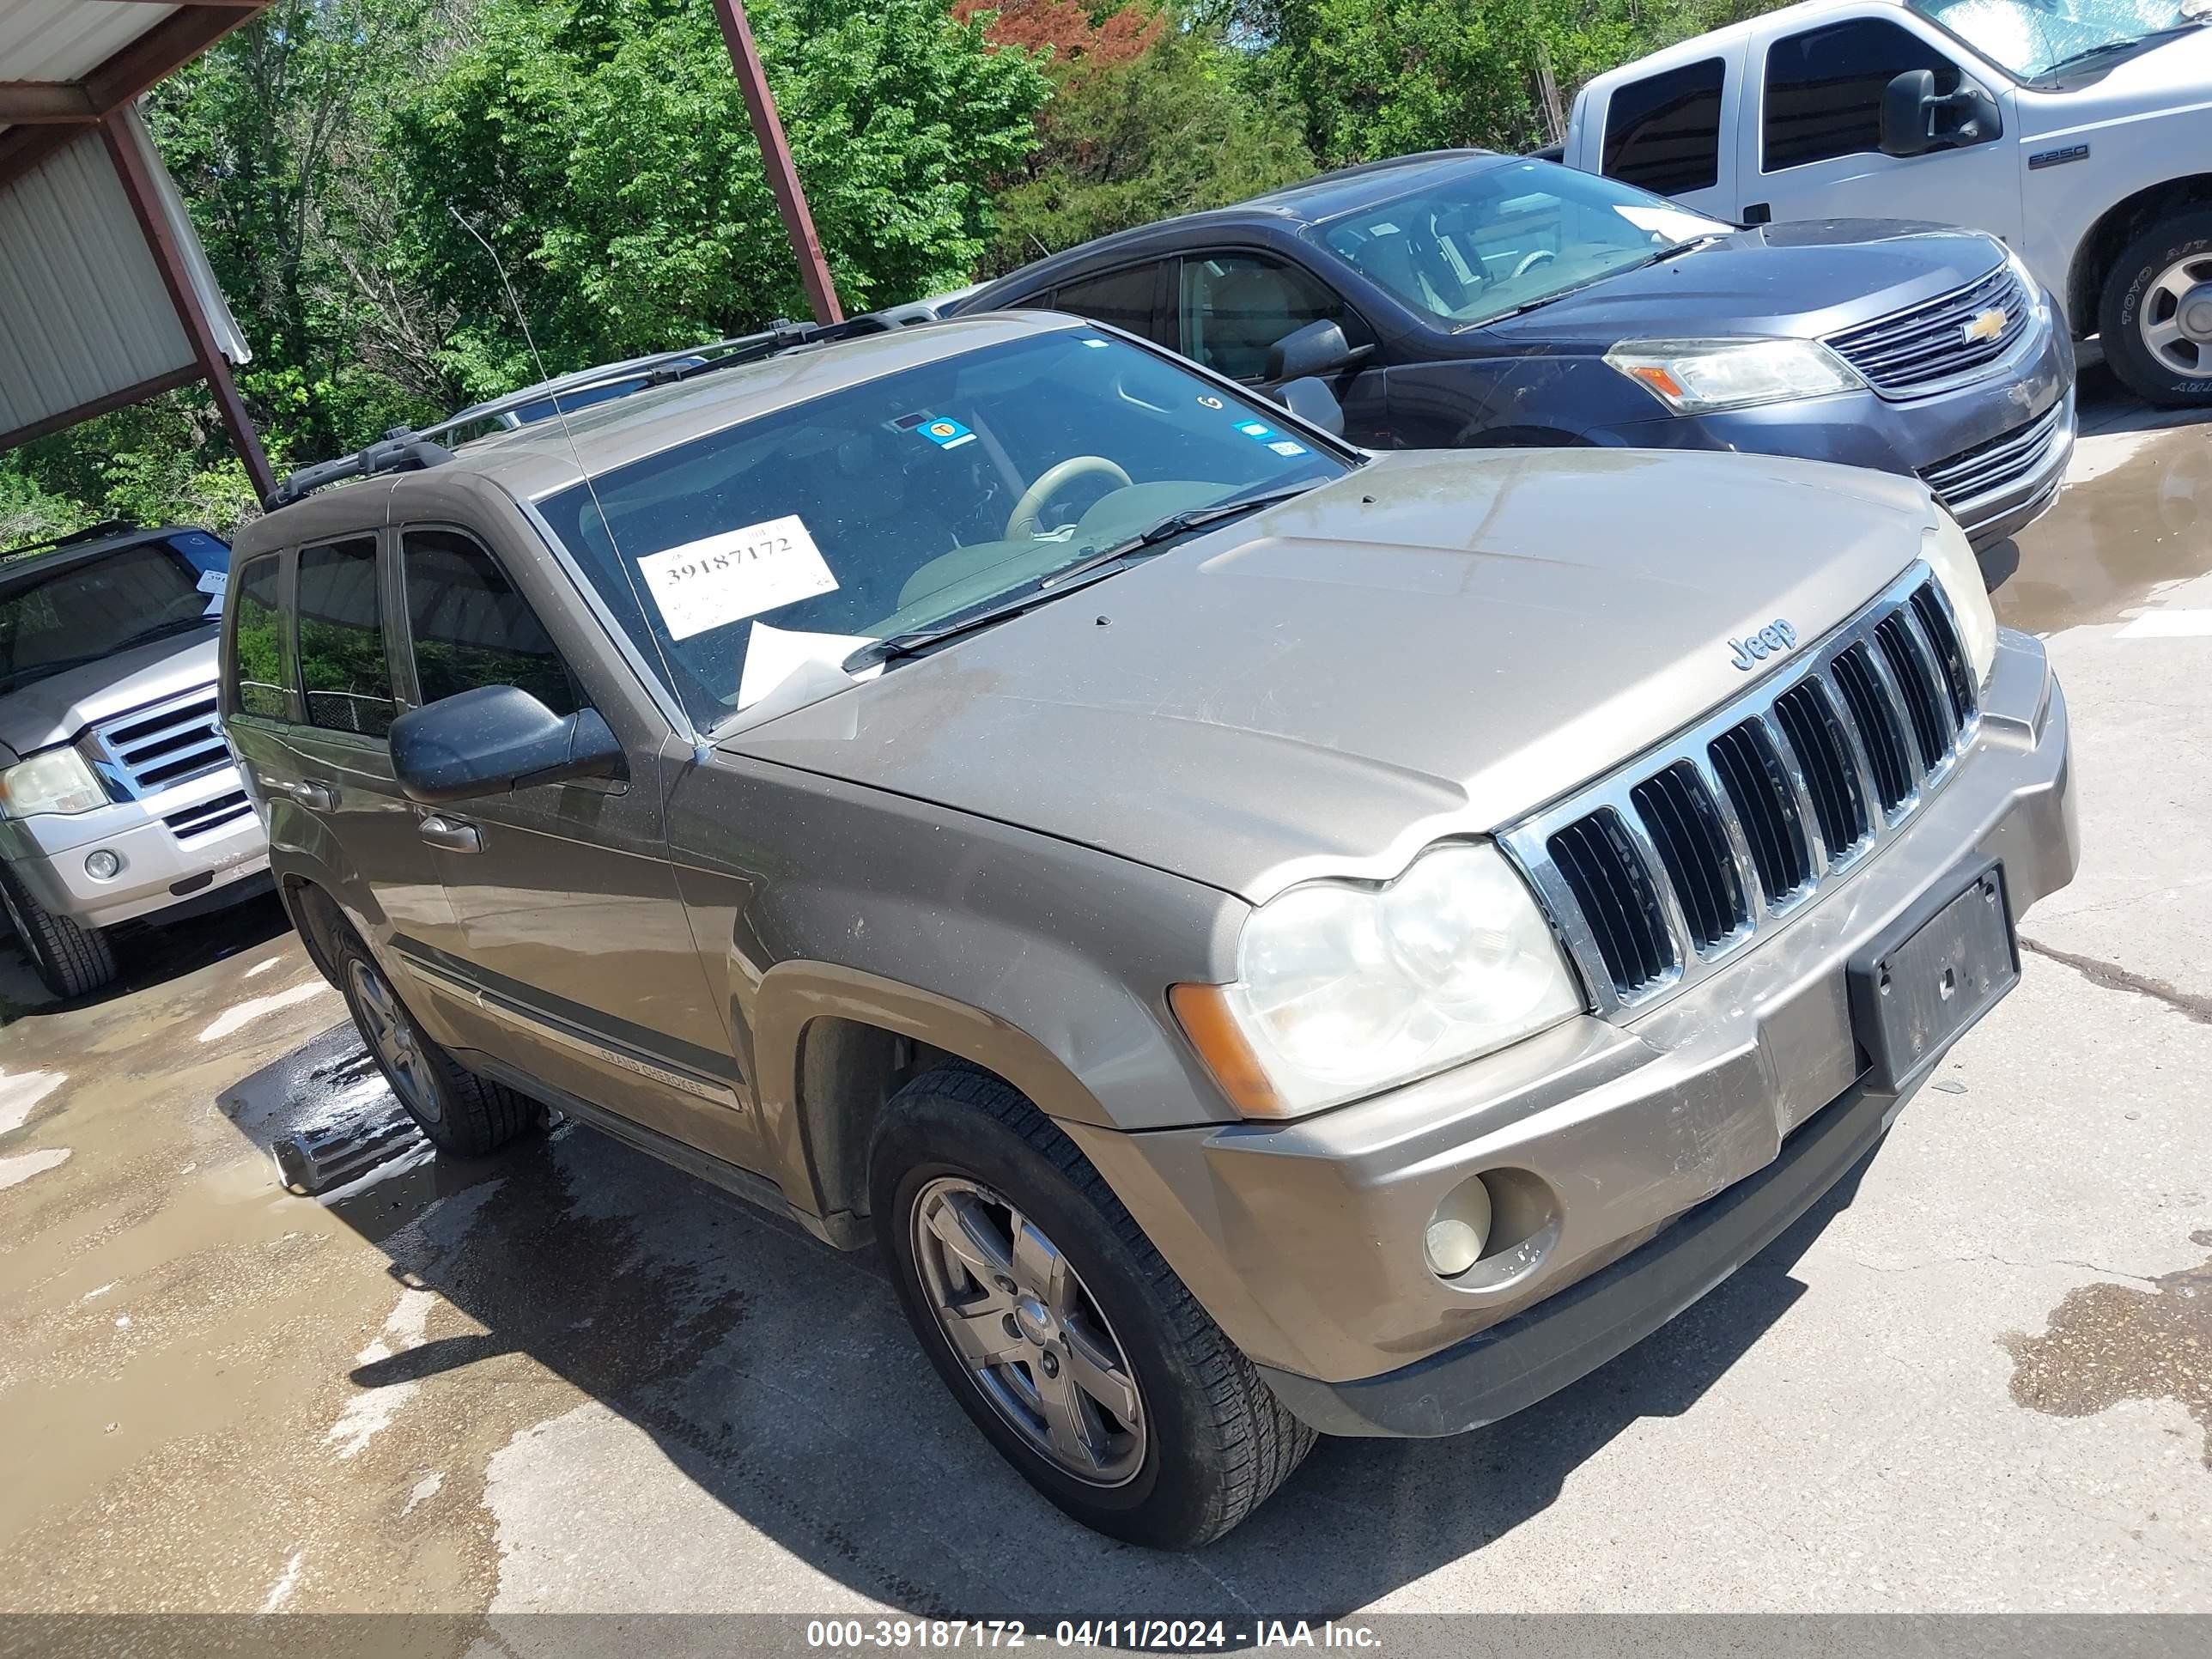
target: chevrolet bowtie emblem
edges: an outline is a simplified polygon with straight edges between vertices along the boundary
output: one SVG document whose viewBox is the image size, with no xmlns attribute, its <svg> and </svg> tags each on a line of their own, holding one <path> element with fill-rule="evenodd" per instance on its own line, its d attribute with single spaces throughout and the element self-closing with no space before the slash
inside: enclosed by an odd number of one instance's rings
<svg viewBox="0 0 2212 1659">
<path fill-rule="evenodd" d="M 2008 320 L 2007 311 L 2000 307 L 1992 307 L 1981 312 L 1962 325 L 1962 335 L 1965 343 L 1970 344 L 1984 343 L 2000 338 Z"/>
</svg>

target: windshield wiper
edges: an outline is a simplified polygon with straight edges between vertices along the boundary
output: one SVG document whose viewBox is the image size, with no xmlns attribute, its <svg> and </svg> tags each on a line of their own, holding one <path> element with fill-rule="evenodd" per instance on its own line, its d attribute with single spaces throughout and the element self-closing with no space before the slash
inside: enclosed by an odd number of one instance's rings
<svg viewBox="0 0 2212 1659">
<path fill-rule="evenodd" d="M 2102 58 L 2135 51 L 2161 40 L 2205 26 L 2201 20 L 2192 20 L 2185 23 L 2138 37 L 2105 42 L 2082 50 L 2059 60 L 2031 78 L 2036 82 L 2042 82 L 2069 70 Z"/>
<path fill-rule="evenodd" d="M 125 652 L 194 627 L 218 624 L 219 617 L 204 617 L 173 620 L 130 636 L 100 651 L 25 666 L 0 676 L 0 693 L 80 667 L 94 664 Z"/>
<path fill-rule="evenodd" d="M 918 654 L 943 641 L 1006 620 L 1109 574 L 1121 562 L 1209 525 L 1300 495 L 1328 480 L 1311 479 L 1290 486 L 1279 486 L 1169 515 L 1137 534 L 1049 573 L 1001 600 L 931 626 L 888 635 L 858 649 L 845 659 L 842 665 L 848 675 L 874 665 Z"/>
<path fill-rule="evenodd" d="M 1037 584 L 1040 591 L 1050 590 L 1076 578 L 1141 550 L 1154 548 L 1198 528 L 1294 497 L 1326 481 L 1315 478 L 1292 485 L 1275 487 L 1168 515 L 1140 532 L 1041 578 Z"/>
</svg>

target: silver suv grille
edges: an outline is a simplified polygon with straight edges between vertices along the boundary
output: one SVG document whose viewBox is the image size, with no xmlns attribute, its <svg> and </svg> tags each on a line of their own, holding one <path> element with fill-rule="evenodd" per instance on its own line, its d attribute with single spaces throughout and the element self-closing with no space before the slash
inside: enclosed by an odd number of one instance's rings
<svg viewBox="0 0 2212 1659">
<path fill-rule="evenodd" d="M 1826 343 L 1844 357 L 1880 394 L 1890 398 L 1917 397 L 1977 375 L 2008 356 L 2026 330 L 2032 308 L 2029 297 L 2008 266 L 2002 266 L 1976 283 L 1874 321 L 1826 337 Z M 1991 309 L 2002 309 L 2005 320 L 1992 337 L 1971 339 L 1967 331 L 1977 318 Z"/>
<path fill-rule="evenodd" d="M 93 727 L 88 740 L 94 757 L 130 799 L 140 799 L 216 770 L 231 763 L 219 724 L 215 688 L 211 685 L 135 710 Z"/>
<path fill-rule="evenodd" d="M 1700 979 L 1771 930 L 1899 831 L 1972 742 L 1979 718 L 1975 684 L 1947 599 L 1924 564 L 1919 564 L 1849 623 L 1685 733 L 1499 837 L 1531 878 L 1602 1014 L 1638 1011 Z"/>
</svg>

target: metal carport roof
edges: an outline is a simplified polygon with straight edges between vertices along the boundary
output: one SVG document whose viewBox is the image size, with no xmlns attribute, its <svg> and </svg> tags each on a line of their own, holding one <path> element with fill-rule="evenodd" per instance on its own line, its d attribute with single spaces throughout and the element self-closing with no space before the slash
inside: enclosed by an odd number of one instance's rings
<svg viewBox="0 0 2212 1659">
<path fill-rule="evenodd" d="M 268 0 L 205 0 L 176 6 L 141 0 L 0 0 L 0 450 L 198 378 L 207 380 L 259 494 L 269 494 L 274 481 L 229 374 L 248 354 L 183 209 L 131 104 L 137 96 L 264 8 Z"/>
</svg>

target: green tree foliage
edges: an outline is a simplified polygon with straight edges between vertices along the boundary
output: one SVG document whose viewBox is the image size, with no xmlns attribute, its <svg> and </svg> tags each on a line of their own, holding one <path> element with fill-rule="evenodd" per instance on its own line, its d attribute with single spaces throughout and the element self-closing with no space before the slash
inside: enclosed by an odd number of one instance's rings
<svg viewBox="0 0 2212 1659">
<path fill-rule="evenodd" d="M 986 274 L 998 274 L 1036 258 L 1120 229 L 1236 201 L 1311 174 L 1315 167 L 1297 115 L 1280 90 L 1246 76 L 1241 54 L 1224 45 L 1218 33 L 1130 6 L 1071 41 L 1047 40 L 1055 95 L 1037 118 L 1038 145 L 1023 165 L 1001 180 L 1000 234 L 988 257 Z M 1009 8 L 991 26 L 994 40 L 1014 36 L 1044 7 Z M 1146 28 L 1127 27 L 1132 17 L 1146 19 Z M 1133 49 L 1111 51 L 1117 39 Z"/>
<path fill-rule="evenodd" d="M 1309 141 L 1330 165 L 1435 148 L 1474 145 L 1522 152 L 1558 137 L 1547 106 L 1547 76 L 1563 110 L 1575 89 L 1595 73 L 1701 31 L 1769 8 L 1780 0 L 1252 0 L 1231 9 L 1243 33 L 1265 43 L 1255 61 L 1257 73 L 1277 82 L 1307 111 Z"/>
<path fill-rule="evenodd" d="M 435 83 L 398 111 L 390 136 L 415 213 L 406 234 L 419 284 L 459 314 L 445 361 L 471 392 L 491 392 L 535 377 L 489 259 L 446 207 L 467 218 L 497 247 L 550 370 L 681 345 L 807 311 L 787 241 L 712 8 L 702 0 L 487 0 L 474 18 L 475 39 Z M 978 25 L 956 22 L 940 0 L 762 0 L 748 9 L 841 298 L 853 311 L 965 282 L 994 228 L 988 178 L 1017 166 L 1032 142 L 1031 118 L 1048 87 L 1027 54 L 989 50 Z"/>
</svg>

